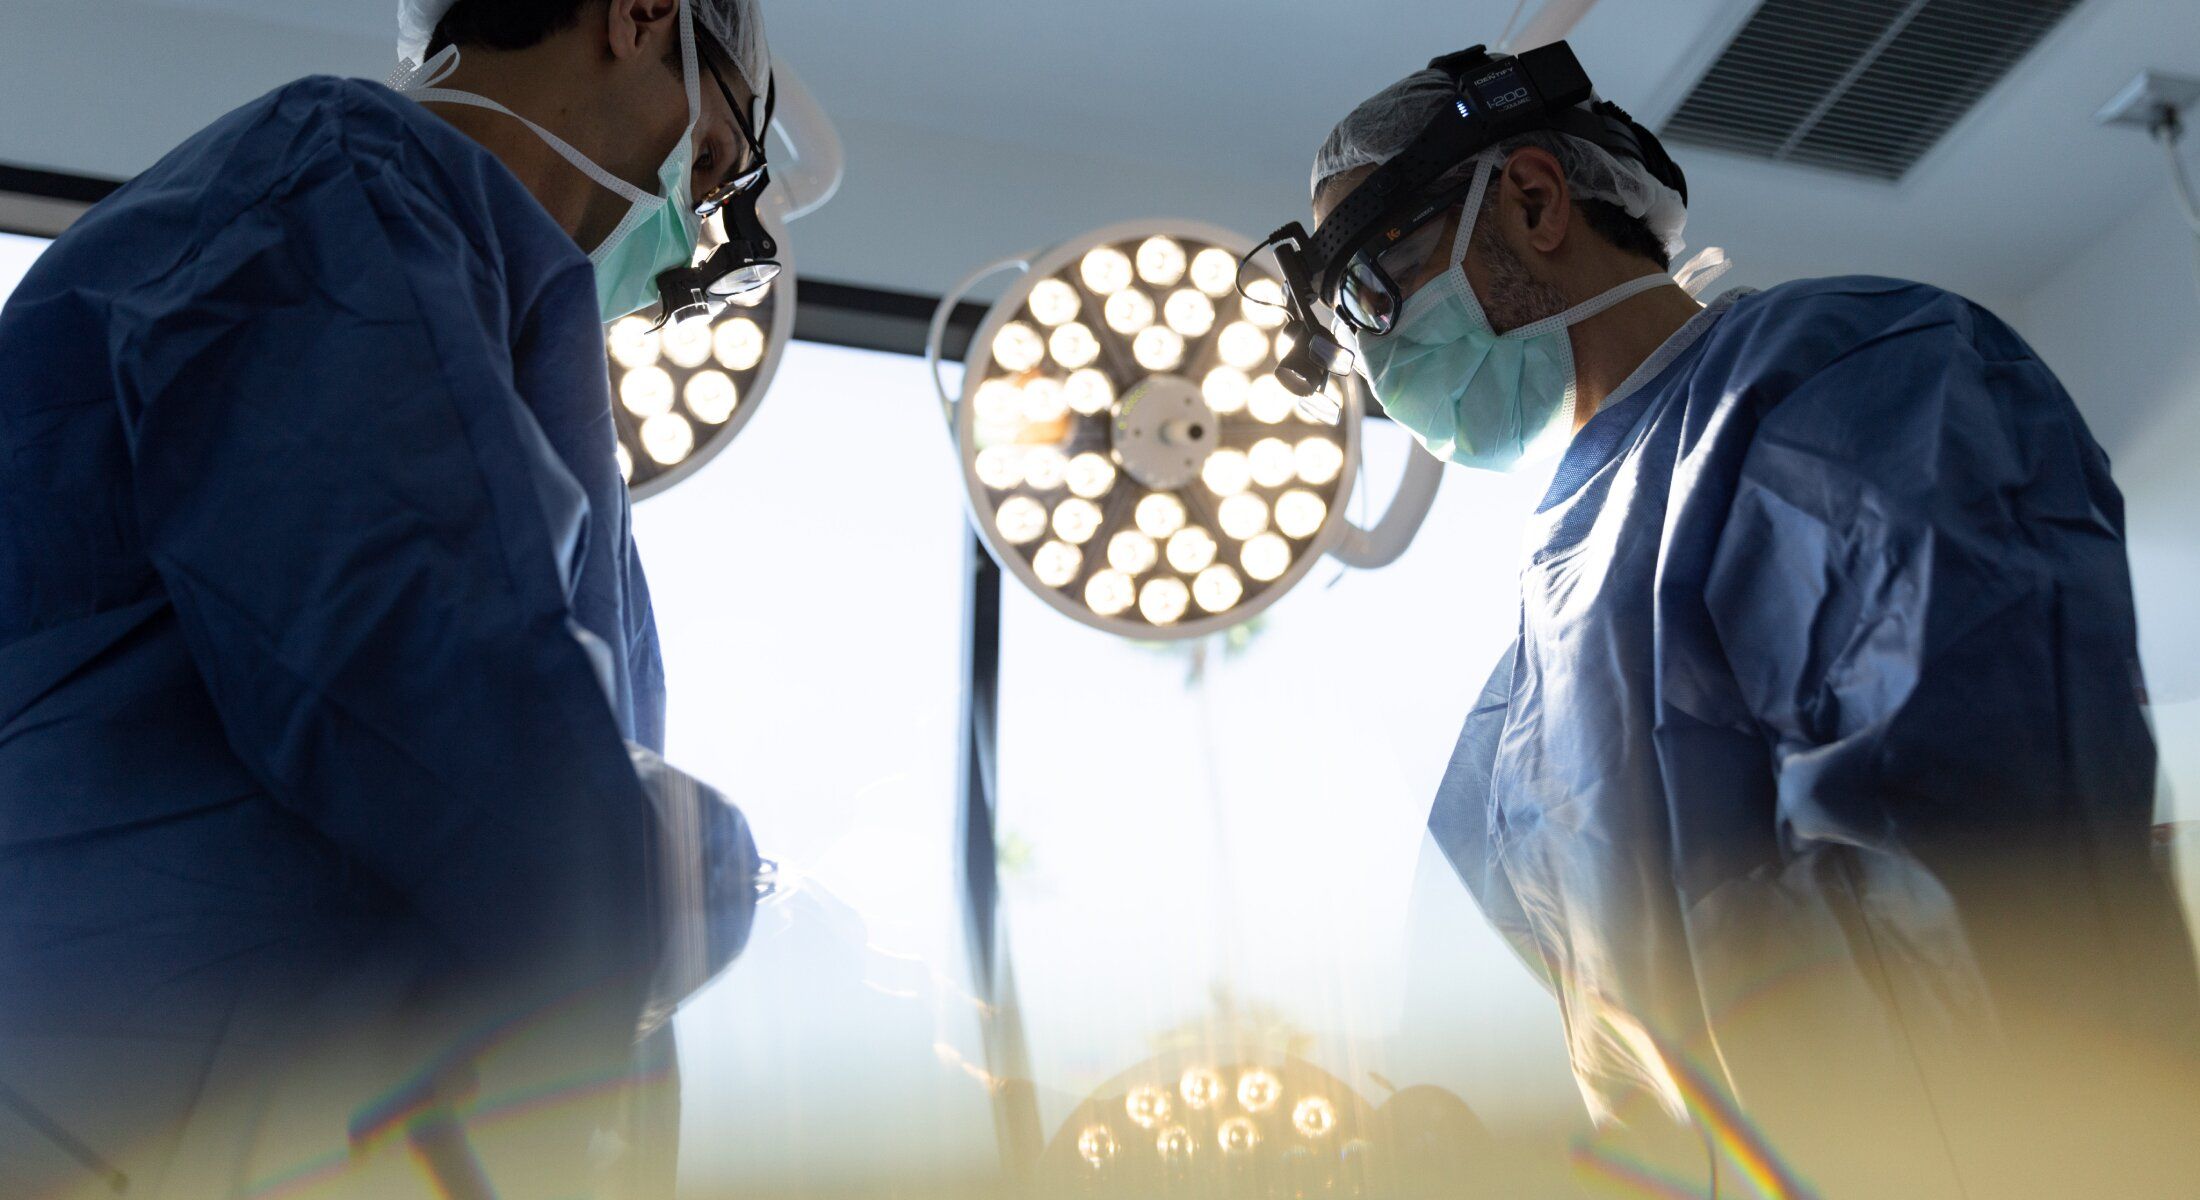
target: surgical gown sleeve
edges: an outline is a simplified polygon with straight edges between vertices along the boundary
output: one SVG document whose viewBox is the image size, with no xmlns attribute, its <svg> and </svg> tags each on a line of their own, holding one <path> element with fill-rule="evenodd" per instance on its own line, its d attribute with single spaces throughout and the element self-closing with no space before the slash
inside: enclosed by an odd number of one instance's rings
<svg viewBox="0 0 2200 1200">
<path fill-rule="evenodd" d="M 2131 837 L 2143 833 L 2151 801 L 2153 747 L 2141 719 L 2134 619 L 2118 497 L 2104 460 L 2057 381 L 2015 336 L 1987 314 L 1949 297 L 1819 369 L 1764 413 L 1740 472 L 1706 586 L 1706 605 L 1745 698 L 1775 750 L 1780 815 L 1801 837 L 1865 833 L 1902 839 L 1991 836 L 2061 823 Z"/>
<path fill-rule="evenodd" d="M 272 795 L 326 836 L 336 852 L 388 888 L 473 970 L 566 978 L 637 977 L 650 967 L 649 817 L 615 719 L 571 630 L 565 564 L 586 507 L 570 477 L 540 470 L 548 450 L 514 388 L 503 283 L 489 236 L 425 183 L 344 151 L 340 132 L 271 193 L 207 236 L 200 248 L 117 301 L 117 351 L 142 533 L 235 751 Z"/>
<path fill-rule="evenodd" d="M 1770 753 L 1776 810 L 1728 839 L 1700 838 L 1683 853 L 1700 857 L 1777 839 L 1776 858 L 1793 864 L 1827 847 L 1855 856 L 1851 882 L 1877 947 L 1939 945 L 1918 959 L 1968 957 L 1986 994 L 2067 1011 L 2126 1012 L 2135 1024 L 2182 1022 L 2189 1011 L 2191 958 L 2173 903 L 2146 858 L 2156 753 L 2145 720 L 2120 499 L 2103 455 L 2055 377 L 2005 325 L 1956 297 L 1943 297 L 1819 368 L 1763 410 L 1730 498 L 1702 597 L 1717 639 Z M 1682 878 L 1716 884 L 1718 874 L 1699 862 L 1683 864 Z M 1731 863 L 1757 870 L 1746 851 Z"/>
</svg>

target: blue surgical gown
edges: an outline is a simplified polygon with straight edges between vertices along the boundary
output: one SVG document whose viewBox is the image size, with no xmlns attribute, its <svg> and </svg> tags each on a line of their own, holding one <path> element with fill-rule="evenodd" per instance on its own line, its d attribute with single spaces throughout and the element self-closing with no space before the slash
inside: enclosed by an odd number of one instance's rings
<svg viewBox="0 0 2200 1200">
<path fill-rule="evenodd" d="M 1527 532 L 1519 637 L 1471 712 L 1431 816 L 1431 831 L 1488 915 L 1558 996 L 1576 1077 L 1594 1115 L 1622 1123 L 1658 1107 L 1689 1115 L 1722 1145 L 1737 1136 L 1704 1110 L 1710 1095 L 1794 1144 L 1831 1195 L 2034 1194 L 1994 1174 L 2014 1131 L 2035 1139 L 2050 1121 L 1995 1122 L 1983 1080 L 2011 1079 L 1980 1046 L 2085 1041 L 2082 1025 L 2175 1057 L 2193 1048 L 2192 958 L 2173 899 L 2146 856 L 2156 757 L 2145 714 L 2119 496 L 2102 455 L 2057 379 L 2007 326 L 1967 300 L 1918 283 L 1848 277 L 1728 294 L 1677 334 L 1573 439 Z"/>
<path fill-rule="evenodd" d="M 589 260 L 500 161 L 417 104 L 370 83 L 311 77 L 226 115 L 88 213 L 41 256 L 0 318 L 0 1078 L 67 1129 L 171 1130 L 205 1085 L 219 1044 L 281 1039 L 312 1011 L 362 1023 L 435 995 L 457 1011 L 522 979 L 539 990 L 483 1000 L 483 1021 L 586 984 L 631 1010 L 650 966 L 649 811 L 623 742 L 661 747 L 663 675 L 616 457 L 604 350 Z M 0 1160 L 68 1169 L 56 1146 L 0 1111 Z M 577 626 L 610 650 L 608 685 L 574 635 Z"/>
</svg>

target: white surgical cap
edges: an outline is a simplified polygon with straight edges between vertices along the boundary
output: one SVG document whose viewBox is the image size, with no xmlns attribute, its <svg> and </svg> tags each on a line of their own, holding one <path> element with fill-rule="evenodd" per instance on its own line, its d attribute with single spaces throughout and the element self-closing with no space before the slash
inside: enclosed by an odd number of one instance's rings
<svg viewBox="0 0 2200 1200">
<path fill-rule="evenodd" d="M 686 0 L 692 7 L 699 36 L 711 38 L 733 64 L 756 97 L 763 97 L 770 75 L 770 54 L 761 18 L 761 0 Z M 417 65 L 425 61 L 434 30 L 457 0 L 398 0 L 398 58 Z"/>
<path fill-rule="evenodd" d="M 1606 201 L 1641 220 L 1676 259 L 1684 248 L 1685 202 L 1677 191 L 1655 179 L 1642 163 L 1615 155 L 1583 139 L 1551 130 L 1508 138 L 1476 158 L 1500 163 L 1516 149 L 1528 146 L 1544 148 L 1560 161 L 1575 198 Z M 1361 104 L 1332 131 L 1316 155 L 1310 186 L 1317 201 L 1329 180 L 1361 167 L 1386 163 L 1404 150 L 1453 97 L 1457 87 L 1452 77 L 1439 70 L 1427 69 L 1411 74 Z"/>
</svg>

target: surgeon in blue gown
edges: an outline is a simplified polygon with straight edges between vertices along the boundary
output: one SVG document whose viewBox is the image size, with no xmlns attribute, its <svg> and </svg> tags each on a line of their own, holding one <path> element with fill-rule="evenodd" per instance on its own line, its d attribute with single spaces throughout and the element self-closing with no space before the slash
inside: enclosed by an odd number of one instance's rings
<svg viewBox="0 0 2200 1200">
<path fill-rule="evenodd" d="M 1647 1170 L 1698 1194 L 1908 1196 L 2200 1195 L 2200 1029 L 2191 946 L 2169 885 L 2148 852 L 2155 777 L 2117 487 L 2070 396 L 2015 332 L 1977 305 L 1928 285 L 1881 278 L 1815 279 L 1699 304 L 1667 275 L 1679 245 L 1686 181 L 1568 134 L 1546 131 L 1501 142 L 1457 166 L 1431 189 L 1473 185 L 1463 201 L 1403 238 L 1398 325 L 1359 344 L 1377 399 L 1436 456 L 1487 470 L 1555 463 L 1554 477 L 1526 532 L 1518 638 L 1472 710 L 1430 817 L 1431 831 L 1483 909 L 1557 998 L 1578 1085 L 1601 1132 L 1585 1158 L 1629 1179 Z M 1317 220 L 1452 102 L 1452 80 L 1427 70 L 1384 90 L 1337 126 L 1315 165 Z"/>
<path fill-rule="evenodd" d="M 318 1096 L 339 1106 L 311 1145 L 344 1147 L 344 1120 L 454 1046 L 480 1046 L 554 1008 L 573 1072 L 626 1070 L 660 940 L 650 879 L 659 833 L 628 748 L 661 746 L 665 697 L 658 645 L 617 464 L 602 335 L 607 281 L 636 258 L 599 252 L 636 211 L 507 115 L 477 108 L 437 107 L 363 81 L 309 77 L 227 114 L 94 208 L 45 252 L 0 314 L 0 1095 L 0 1195 L 59 1195 L 127 1174 L 133 1195 L 154 1195 L 179 1157 L 228 1172 L 167 1183 L 170 1195 L 227 1195 L 296 1166 L 223 1125 L 247 1102 L 285 1116 L 265 1080 L 306 1078 L 318 1054 L 373 1069 Z M 560 126 L 566 143 L 637 189 L 659 189 L 660 163 L 693 163 L 665 204 L 707 194 L 743 168 L 741 129 L 706 71 L 755 91 L 769 65 L 751 0 L 576 0 L 566 5 L 464 0 L 449 14 L 465 61 L 441 85 L 476 89 Z M 544 1139 L 546 1171 L 577 1193 L 605 1155 L 585 1122 Z"/>
</svg>

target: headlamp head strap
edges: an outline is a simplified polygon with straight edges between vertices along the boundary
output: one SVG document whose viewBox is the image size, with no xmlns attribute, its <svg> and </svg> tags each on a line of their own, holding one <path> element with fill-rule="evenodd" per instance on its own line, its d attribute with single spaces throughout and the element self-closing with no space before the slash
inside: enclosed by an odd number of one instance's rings
<svg viewBox="0 0 2200 1200">
<path fill-rule="evenodd" d="M 1422 197 L 1429 185 L 1480 151 L 1521 133 L 1553 127 L 1555 118 L 1591 100 L 1594 88 L 1567 43 L 1559 42 L 1515 56 L 1492 56 L 1480 45 L 1432 60 L 1429 66 L 1450 76 L 1455 86 L 1450 100 L 1406 148 L 1372 173 L 1329 213 L 1307 247 L 1308 263 L 1321 296 L 1330 298 L 1349 258 L 1365 243 L 1372 228 Z"/>
<path fill-rule="evenodd" d="M 1444 175 L 1483 150 L 1524 133 L 1545 129 L 1566 133 L 1643 164 L 1654 177 L 1687 198 L 1685 178 L 1653 134 L 1616 105 L 1596 100 L 1591 82 L 1567 43 L 1557 42 L 1513 56 L 1492 54 L 1479 45 L 1431 60 L 1429 67 L 1445 74 L 1454 86 L 1448 101 L 1405 149 L 1375 170 L 1334 207 L 1312 235 L 1296 222 L 1275 231 L 1259 249 L 1272 249 L 1283 274 L 1290 330 L 1297 348 L 1278 371 L 1278 377 L 1303 396 L 1316 390 L 1321 368 L 1335 371 L 1350 358 L 1314 315 L 1317 304 L 1334 309 L 1353 260 L 1376 241 L 1394 242 L 1409 232 L 1414 218 L 1432 201 L 1428 191 Z"/>
</svg>

